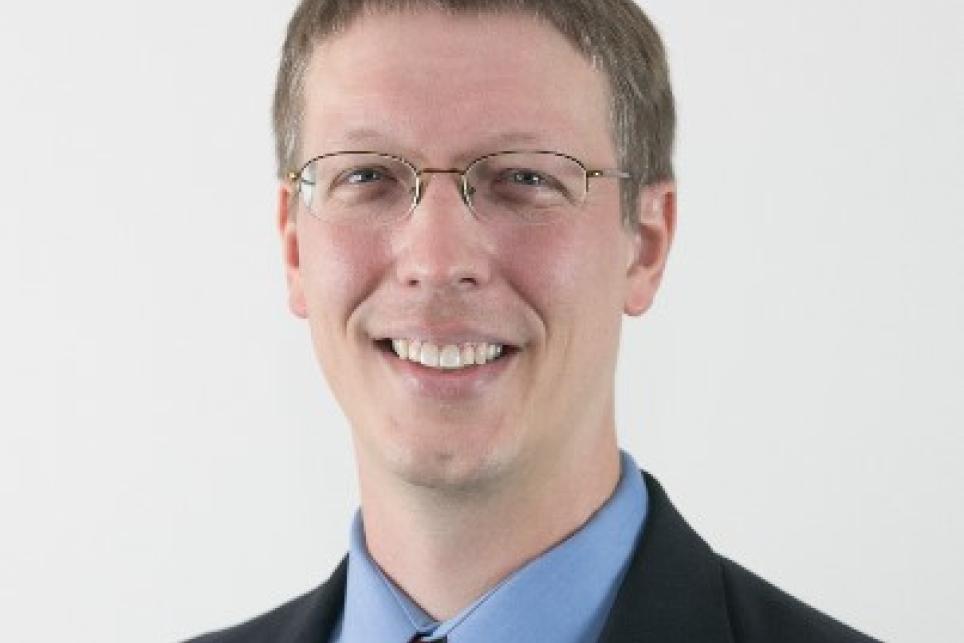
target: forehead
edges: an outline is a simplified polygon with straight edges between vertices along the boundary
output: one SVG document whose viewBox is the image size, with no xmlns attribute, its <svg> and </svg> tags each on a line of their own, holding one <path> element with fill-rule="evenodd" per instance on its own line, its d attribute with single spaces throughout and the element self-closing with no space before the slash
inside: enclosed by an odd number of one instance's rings
<svg viewBox="0 0 964 643">
<path fill-rule="evenodd" d="M 453 14 L 432 10 L 413 12 L 378 13 L 360 17 L 341 33 L 316 45 L 304 78 L 305 112 L 302 138 L 309 154 L 336 148 L 388 145 L 396 152 L 448 158 L 490 151 L 495 147 L 540 147 L 594 156 L 611 153 L 608 85 L 605 77 L 554 28 L 533 17 L 514 13 Z"/>
</svg>

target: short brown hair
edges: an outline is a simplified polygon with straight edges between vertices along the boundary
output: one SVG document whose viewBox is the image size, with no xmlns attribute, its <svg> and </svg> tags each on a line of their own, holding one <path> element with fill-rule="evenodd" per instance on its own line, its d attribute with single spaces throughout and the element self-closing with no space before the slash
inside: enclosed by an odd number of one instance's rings
<svg viewBox="0 0 964 643">
<path fill-rule="evenodd" d="M 622 183 L 621 204 L 624 221 L 633 228 L 637 220 L 638 193 L 641 187 L 659 181 L 673 178 L 672 158 L 675 130 L 675 109 L 664 46 L 655 28 L 639 6 L 631 0 L 302 0 L 290 20 L 283 49 L 274 98 L 273 115 L 279 176 L 283 177 L 299 163 L 301 122 L 304 108 L 303 84 L 305 72 L 317 43 L 349 26 L 360 14 L 430 8 L 453 12 L 520 12 L 542 19 L 560 32 L 593 64 L 607 75 L 611 91 L 611 125 L 620 168 L 630 173 L 633 178 Z"/>
</svg>

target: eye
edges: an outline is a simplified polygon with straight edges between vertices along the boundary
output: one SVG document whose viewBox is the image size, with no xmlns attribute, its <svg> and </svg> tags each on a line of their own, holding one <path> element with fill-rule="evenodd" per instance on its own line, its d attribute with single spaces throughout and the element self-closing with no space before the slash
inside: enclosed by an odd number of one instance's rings
<svg viewBox="0 0 964 643">
<path fill-rule="evenodd" d="M 524 169 L 515 169 L 507 172 L 506 180 L 516 185 L 532 187 L 548 187 L 550 183 L 550 179 L 546 176 L 536 171 Z"/>
<path fill-rule="evenodd" d="M 390 178 L 389 174 L 382 169 L 373 167 L 366 167 L 364 168 L 357 168 L 344 171 L 337 182 L 352 185 L 360 185 L 374 183 Z"/>
<path fill-rule="evenodd" d="M 567 193 L 565 185 L 553 174 L 538 170 L 523 168 L 513 168 L 504 170 L 495 182 L 504 184 L 506 189 L 522 191 L 523 190 L 530 190 L 534 192 L 559 194 L 563 195 Z"/>
</svg>

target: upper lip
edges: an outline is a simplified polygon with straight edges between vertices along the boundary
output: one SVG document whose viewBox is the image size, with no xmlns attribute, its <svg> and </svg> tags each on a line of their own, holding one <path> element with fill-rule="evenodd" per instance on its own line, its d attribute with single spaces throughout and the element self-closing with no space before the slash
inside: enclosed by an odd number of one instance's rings
<svg viewBox="0 0 964 643">
<path fill-rule="evenodd" d="M 510 341 L 503 333 L 495 332 L 464 324 L 440 324 L 436 325 L 414 324 L 402 324 L 383 328 L 370 334 L 375 341 L 398 339 L 416 340 L 433 343 L 439 345 L 452 345 L 483 342 L 490 344 L 500 344 L 504 346 L 518 346 L 517 342 Z"/>
</svg>

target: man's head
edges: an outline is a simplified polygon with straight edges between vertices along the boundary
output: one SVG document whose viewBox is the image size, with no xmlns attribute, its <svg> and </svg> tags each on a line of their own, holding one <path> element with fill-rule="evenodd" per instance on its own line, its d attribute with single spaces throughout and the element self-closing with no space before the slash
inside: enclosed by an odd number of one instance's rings
<svg viewBox="0 0 964 643">
<path fill-rule="evenodd" d="M 601 71 L 601 53 L 589 58 L 581 23 L 598 19 L 601 4 L 617 13 L 595 30 L 614 41 L 639 31 L 652 40 L 650 53 L 661 51 L 655 34 L 631 3 L 497 3 L 500 11 L 478 11 L 485 3 L 404 3 L 404 8 L 352 10 L 369 2 L 306 2 L 300 7 L 292 24 L 281 72 L 277 108 L 280 167 L 295 172 L 281 183 L 279 213 L 292 311 L 309 321 L 316 355 L 353 428 L 362 484 L 391 479 L 422 486 L 465 489 L 545 476 L 576 461 L 615 457 L 613 379 L 622 314 L 639 314 L 649 307 L 660 280 L 674 224 L 674 193 L 669 162 L 672 104 L 664 73 L 656 75 L 662 89 L 636 86 L 640 95 L 658 94 L 649 116 L 616 114 L 616 123 L 665 117 L 626 154 L 637 159 L 622 168 L 613 135 L 612 77 Z M 554 151 L 591 169 L 628 170 L 644 166 L 642 185 L 610 173 L 592 179 L 577 198 L 548 174 L 513 165 L 472 175 L 473 187 L 449 171 L 466 169 L 476 159 L 503 150 Z M 417 208 L 386 211 L 382 204 L 397 205 L 409 188 L 419 193 Z M 633 184 L 632 211 L 621 210 L 620 183 Z M 349 167 L 337 152 L 379 152 Z M 502 356 L 492 361 L 479 356 L 481 344 L 504 346 Z M 444 170 L 423 175 L 418 191 L 404 168 Z M 553 4 L 583 8 L 564 19 Z M 333 154 L 338 161 L 320 168 L 312 159 Z M 646 63 L 666 72 L 660 52 Z M 489 211 L 472 199 L 495 195 Z M 638 42 L 634 60 L 644 60 L 645 43 Z M 516 7 L 541 7 L 546 17 Z"/>
</svg>

